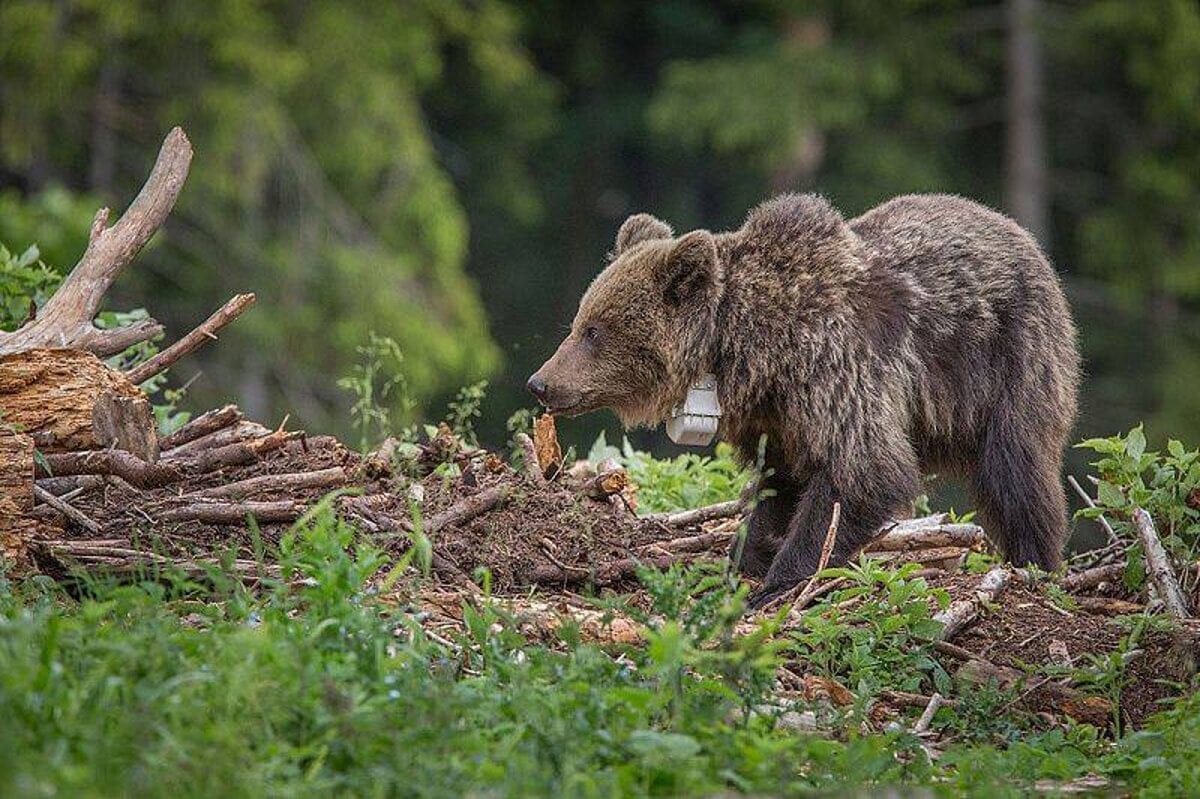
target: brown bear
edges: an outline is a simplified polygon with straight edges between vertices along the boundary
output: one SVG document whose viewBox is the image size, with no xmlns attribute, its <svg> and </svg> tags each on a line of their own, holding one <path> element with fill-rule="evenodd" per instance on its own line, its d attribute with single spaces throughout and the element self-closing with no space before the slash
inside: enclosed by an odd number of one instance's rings
<svg viewBox="0 0 1200 799">
<path fill-rule="evenodd" d="M 751 464 L 761 455 L 760 499 L 753 510 L 739 565 L 745 574 L 765 581 L 750 603 L 760 607 L 814 573 L 836 500 L 842 509 L 831 563 L 845 562 L 919 493 L 922 470 L 966 476 L 986 530 L 1010 562 L 1058 568 L 1066 535 L 1066 504 L 1060 478 L 1062 452 L 1075 415 L 1080 365 L 1074 326 L 1059 280 L 1034 238 L 1012 220 L 974 202 L 951 195 L 912 195 L 895 198 L 849 222 L 821 196 L 789 193 L 757 206 L 735 232 L 694 231 L 675 238 L 669 226 L 648 214 L 633 215 L 620 227 L 611 261 L 584 294 L 569 335 L 527 386 L 551 412 L 572 415 L 611 406 L 627 426 L 663 421 L 700 374 L 713 373 L 723 411 L 719 433 Z"/>
</svg>

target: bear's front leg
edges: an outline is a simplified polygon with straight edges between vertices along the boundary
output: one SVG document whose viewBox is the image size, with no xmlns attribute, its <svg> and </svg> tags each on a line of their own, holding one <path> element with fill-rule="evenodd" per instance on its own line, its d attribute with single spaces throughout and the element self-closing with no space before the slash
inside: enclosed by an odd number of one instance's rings
<svg viewBox="0 0 1200 799">
<path fill-rule="evenodd" d="M 760 608 L 811 577 L 820 565 L 821 552 L 831 519 L 834 501 L 840 502 L 840 515 L 834 546 L 827 566 L 842 565 L 874 537 L 881 526 L 906 502 L 910 501 L 919 483 L 915 468 L 897 470 L 894 464 L 876 473 L 877 481 L 866 485 L 847 481 L 839 486 L 828 469 L 820 470 L 811 477 L 798 503 L 783 544 L 773 560 L 762 588 L 750 597 L 749 606 L 753 609 Z"/>
<path fill-rule="evenodd" d="M 758 579 L 764 579 L 787 532 L 789 523 L 795 512 L 801 493 L 801 485 L 780 472 L 770 471 L 758 479 L 754 508 L 748 521 L 745 538 L 736 537 L 731 546 L 730 556 L 742 575 Z"/>
</svg>

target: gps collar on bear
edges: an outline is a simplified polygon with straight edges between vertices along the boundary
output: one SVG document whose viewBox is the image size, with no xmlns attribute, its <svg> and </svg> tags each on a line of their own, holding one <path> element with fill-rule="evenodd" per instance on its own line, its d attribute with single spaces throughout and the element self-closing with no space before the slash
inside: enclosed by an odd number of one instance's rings
<svg viewBox="0 0 1200 799">
<path fill-rule="evenodd" d="M 666 425 L 667 435 L 674 443 L 687 446 L 706 446 L 712 443 L 716 435 L 721 414 L 721 409 L 717 394 L 715 375 L 707 372 L 699 378 L 689 389 L 683 403 L 674 407 Z"/>
</svg>

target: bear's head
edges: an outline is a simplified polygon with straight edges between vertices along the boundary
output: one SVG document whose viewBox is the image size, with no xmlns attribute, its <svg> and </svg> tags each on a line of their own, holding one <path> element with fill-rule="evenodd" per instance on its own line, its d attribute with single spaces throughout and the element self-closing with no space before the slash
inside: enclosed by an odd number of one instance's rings
<svg viewBox="0 0 1200 799">
<path fill-rule="evenodd" d="M 715 235 L 700 229 L 675 238 L 670 227 L 653 216 L 640 214 L 631 217 L 620 227 L 611 261 L 585 292 L 569 333 L 550 359 L 528 380 L 528 388 L 550 412 L 574 415 L 605 407 L 613 408 L 626 426 L 655 424 L 665 419 L 674 404 L 682 399 L 690 383 L 706 368 L 714 322 L 723 282 L 723 271 Z"/>
</svg>

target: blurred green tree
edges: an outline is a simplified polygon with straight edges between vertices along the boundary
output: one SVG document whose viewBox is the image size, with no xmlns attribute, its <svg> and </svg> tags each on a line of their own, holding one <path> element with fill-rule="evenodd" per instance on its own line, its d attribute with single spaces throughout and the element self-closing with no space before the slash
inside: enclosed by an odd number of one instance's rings
<svg viewBox="0 0 1200 799">
<path fill-rule="evenodd" d="M 250 288 L 260 292 L 260 305 L 226 334 L 226 345 L 206 351 L 203 362 L 210 378 L 193 388 L 203 396 L 236 394 L 254 414 L 275 418 L 289 410 L 322 429 L 345 429 L 350 399 L 336 388 L 332 368 L 348 371 L 357 345 L 373 330 L 396 339 L 405 353 L 407 384 L 420 404 L 496 369 L 499 358 L 486 324 L 477 288 L 463 270 L 469 236 L 466 215 L 439 149 L 452 150 L 455 132 L 433 128 L 422 104 L 447 86 L 449 64 L 460 74 L 453 88 L 463 104 L 479 101 L 490 108 L 488 136 L 518 142 L 538 135 L 553 96 L 519 42 L 517 19 L 505 4 L 488 0 L 468 5 L 431 1 L 391 3 L 93 0 L 54 3 L 15 0 L 0 7 L 0 178 L 32 196 L 61 185 L 123 204 L 136 191 L 167 128 L 181 123 L 198 150 L 190 179 L 161 246 L 146 254 L 123 286 L 179 334 L 232 293 Z M 494 148 L 494 170 L 508 175 L 511 201 L 530 194 L 518 148 Z M 31 231 L 0 219 L 0 239 L 19 249 Z M 55 256 L 50 262 L 65 269 L 74 261 Z"/>
</svg>

